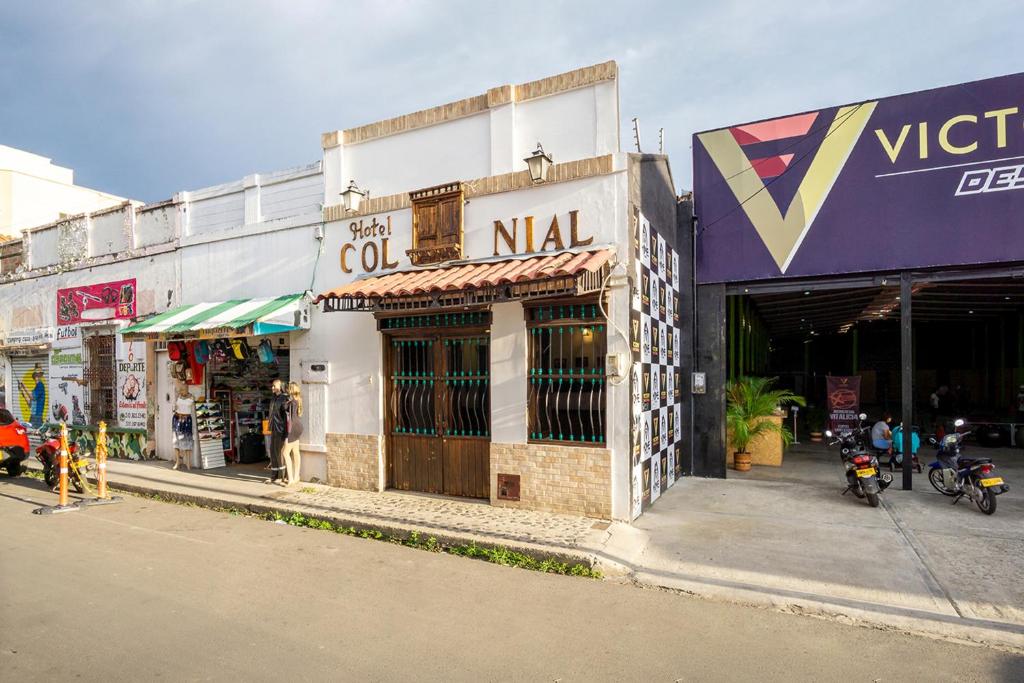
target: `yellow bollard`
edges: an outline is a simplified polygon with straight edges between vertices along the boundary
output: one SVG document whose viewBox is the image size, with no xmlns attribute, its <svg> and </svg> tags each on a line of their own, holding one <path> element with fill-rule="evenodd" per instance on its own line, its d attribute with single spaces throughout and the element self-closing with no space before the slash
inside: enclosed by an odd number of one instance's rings
<svg viewBox="0 0 1024 683">
<path fill-rule="evenodd" d="M 106 471 L 107 448 L 106 423 L 100 420 L 96 448 L 97 480 L 97 497 L 105 500 L 108 496 L 107 492 Z"/>
<path fill-rule="evenodd" d="M 60 449 L 58 458 L 59 474 L 59 507 L 66 507 L 68 504 L 68 461 L 69 453 L 67 425 L 62 422 L 60 436 Z"/>
</svg>

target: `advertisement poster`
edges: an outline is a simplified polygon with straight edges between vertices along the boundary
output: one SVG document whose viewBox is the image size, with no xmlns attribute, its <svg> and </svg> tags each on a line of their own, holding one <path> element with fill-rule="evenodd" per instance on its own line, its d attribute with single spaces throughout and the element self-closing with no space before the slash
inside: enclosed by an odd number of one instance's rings
<svg viewBox="0 0 1024 683">
<path fill-rule="evenodd" d="M 57 299 L 57 324 L 63 326 L 72 325 L 76 323 L 120 319 L 133 319 L 136 315 L 136 280 L 132 278 L 118 281 L 59 289 Z"/>
<path fill-rule="evenodd" d="M 125 428 L 145 429 L 147 420 L 146 399 L 146 377 L 145 342 L 132 340 L 126 341 L 118 335 L 118 350 L 116 360 L 116 397 L 118 426 Z"/>
<path fill-rule="evenodd" d="M 857 427 L 859 423 L 860 399 L 860 388 L 861 378 L 857 376 L 826 376 L 827 394 L 827 404 L 829 416 L 829 428 L 834 431 L 842 429 L 849 429 Z"/>
<path fill-rule="evenodd" d="M 51 395 L 50 400 L 50 420 L 82 425 L 87 423 L 83 408 L 84 404 L 83 357 L 78 327 L 65 328 L 60 327 L 50 353 Z"/>
<path fill-rule="evenodd" d="M 17 419 L 30 424 L 34 427 L 38 427 L 43 424 L 47 415 L 46 408 L 50 394 L 48 386 L 48 369 L 45 358 L 42 362 L 17 358 L 11 361 L 13 378 L 17 396 L 12 397 L 12 411 Z"/>
<path fill-rule="evenodd" d="M 924 91 L 837 106 L 697 133 L 693 138 L 695 212 L 699 220 L 697 269 L 699 282 L 725 282 L 1024 260 L 1024 241 L 1020 237 L 1020 217 L 1024 211 L 1024 134 L 1021 95 L 1024 90 L 1024 72 Z"/>
</svg>

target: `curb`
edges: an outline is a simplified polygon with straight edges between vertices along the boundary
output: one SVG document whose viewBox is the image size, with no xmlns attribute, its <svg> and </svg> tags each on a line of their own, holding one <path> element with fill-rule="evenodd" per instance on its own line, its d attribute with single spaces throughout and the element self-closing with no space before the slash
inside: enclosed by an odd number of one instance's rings
<svg viewBox="0 0 1024 683">
<path fill-rule="evenodd" d="M 929 613 L 915 613 L 911 610 L 853 602 L 843 603 L 817 599 L 811 594 L 789 594 L 753 586 L 726 582 L 714 583 L 700 577 L 684 577 L 656 574 L 635 569 L 630 573 L 629 580 L 639 587 L 668 590 L 701 599 L 824 619 L 835 622 L 883 631 L 900 633 L 962 644 L 992 648 L 1016 654 L 1024 654 L 1024 627 L 1019 625 Z"/>
</svg>

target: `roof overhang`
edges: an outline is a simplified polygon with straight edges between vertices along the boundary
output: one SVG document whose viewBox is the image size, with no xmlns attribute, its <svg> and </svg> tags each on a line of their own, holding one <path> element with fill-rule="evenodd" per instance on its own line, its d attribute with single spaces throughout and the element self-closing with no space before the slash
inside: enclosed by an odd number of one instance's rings
<svg viewBox="0 0 1024 683">
<path fill-rule="evenodd" d="M 528 255 L 523 257 L 495 260 L 451 263 L 439 266 L 406 270 L 362 279 L 319 295 L 315 303 L 323 303 L 324 312 L 355 311 L 381 312 L 392 311 L 455 309 L 509 301 L 583 295 L 598 292 L 615 262 L 615 251 L 609 248 L 583 251 Z"/>
</svg>

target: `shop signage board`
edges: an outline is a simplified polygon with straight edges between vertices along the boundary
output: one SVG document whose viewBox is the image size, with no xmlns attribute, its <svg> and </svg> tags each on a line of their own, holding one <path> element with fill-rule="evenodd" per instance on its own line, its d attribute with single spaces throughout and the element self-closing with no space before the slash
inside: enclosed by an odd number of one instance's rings
<svg viewBox="0 0 1024 683">
<path fill-rule="evenodd" d="M 50 375 L 51 379 L 50 398 L 50 406 L 51 418 L 56 421 L 64 421 L 73 424 L 87 424 L 84 412 L 84 377 L 80 330 L 79 326 L 63 326 L 58 328 L 50 354 Z"/>
<path fill-rule="evenodd" d="M 857 376 L 826 376 L 826 381 L 828 416 L 829 420 L 829 428 L 833 430 L 856 428 L 859 424 L 861 378 Z"/>
<path fill-rule="evenodd" d="M 59 289 L 57 299 L 57 325 L 65 326 L 85 322 L 124 319 L 133 319 L 136 315 L 136 278 L 124 280 Z"/>
<path fill-rule="evenodd" d="M 125 340 L 118 334 L 118 344 L 116 356 L 116 382 L 115 395 L 118 426 L 125 428 L 147 429 L 146 377 L 146 342 L 139 340 Z"/>
<path fill-rule="evenodd" d="M 0 347 L 6 348 L 24 346 L 34 346 L 52 343 L 54 339 L 54 332 L 52 328 L 31 328 L 29 329 L 14 330 L 0 338 Z"/>
<path fill-rule="evenodd" d="M 1024 260 L 1020 221 L 1024 206 L 1024 73 L 840 106 L 694 134 L 695 209 L 698 220 L 697 275 L 700 282 L 731 282 Z"/>
</svg>

